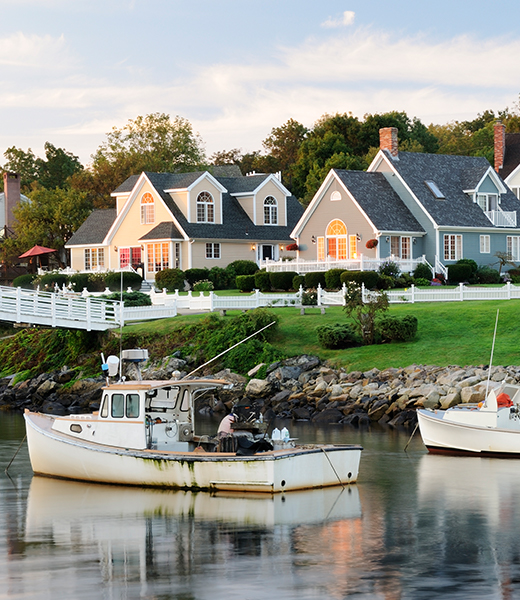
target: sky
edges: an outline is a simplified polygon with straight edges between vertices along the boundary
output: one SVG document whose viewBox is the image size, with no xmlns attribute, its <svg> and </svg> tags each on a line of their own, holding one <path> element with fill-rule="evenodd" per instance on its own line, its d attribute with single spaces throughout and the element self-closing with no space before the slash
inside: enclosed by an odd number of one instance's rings
<svg viewBox="0 0 520 600">
<path fill-rule="evenodd" d="M 113 126 L 119 128 L 137 116 L 157 112 L 188 118 L 203 141 L 208 158 L 213 152 L 238 148 L 244 153 L 262 149 L 262 140 L 291 117 L 309 127 L 323 115 L 350 112 L 355 116 L 400 110 L 428 125 L 472 119 L 485 110 L 515 109 L 519 100 L 520 4 L 517 0 L 437 0 L 433 3 L 419 0 L 171 0 L 0 0 L 0 154 L 13 145 L 42 157 L 46 140 L 75 154 L 86 166 Z"/>
</svg>

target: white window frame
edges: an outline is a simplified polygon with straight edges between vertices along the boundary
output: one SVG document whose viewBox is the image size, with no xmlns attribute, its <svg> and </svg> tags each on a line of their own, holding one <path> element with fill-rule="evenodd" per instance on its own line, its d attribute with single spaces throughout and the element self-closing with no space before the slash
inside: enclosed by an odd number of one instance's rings
<svg viewBox="0 0 520 600">
<path fill-rule="evenodd" d="M 155 221 L 155 203 L 154 198 L 152 194 L 147 192 L 142 195 L 141 200 L 140 212 L 141 218 L 141 224 L 145 225 L 149 224 L 153 224 Z"/>
<path fill-rule="evenodd" d="M 390 254 L 398 258 L 405 260 L 411 259 L 412 255 L 412 241 L 411 236 L 391 236 L 390 245 Z"/>
<path fill-rule="evenodd" d="M 84 257 L 85 271 L 96 271 L 104 269 L 104 248 L 86 248 L 84 251 Z"/>
<path fill-rule="evenodd" d="M 476 201 L 480 208 L 485 212 L 490 212 L 495 210 L 499 210 L 500 196 L 496 193 L 477 193 L 476 197 Z M 491 208 L 492 204 L 494 205 L 494 208 Z"/>
<path fill-rule="evenodd" d="M 340 192 L 336 190 L 331 193 L 330 200 L 333 201 L 340 201 L 342 197 Z"/>
<path fill-rule="evenodd" d="M 489 254 L 490 252 L 490 235 L 486 234 L 484 235 L 480 235 L 480 253 L 483 254 Z"/>
<path fill-rule="evenodd" d="M 211 193 L 207 191 L 203 191 L 198 194 L 196 202 L 196 212 L 197 222 L 210 223 L 215 223 L 215 210 L 214 201 L 213 197 Z"/>
<path fill-rule="evenodd" d="M 221 244 L 219 243 L 206 243 L 206 259 L 220 259 L 221 257 Z"/>
<path fill-rule="evenodd" d="M 278 203 L 275 197 L 270 195 L 265 198 L 263 207 L 264 209 L 264 225 L 278 225 Z"/>
<path fill-rule="evenodd" d="M 443 242 L 443 253 L 445 261 L 455 261 L 460 260 L 463 256 L 463 236 L 460 234 L 444 234 Z"/>
<path fill-rule="evenodd" d="M 156 243 L 150 243 L 146 245 L 146 255 L 147 273 L 155 273 L 169 267 L 169 261 L 170 251 L 168 242 L 158 242 Z"/>
<path fill-rule="evenodd" d="M 507 253 L 511 261 L 520 261 L 520 236 L 507 236 Z"/>
</svg>

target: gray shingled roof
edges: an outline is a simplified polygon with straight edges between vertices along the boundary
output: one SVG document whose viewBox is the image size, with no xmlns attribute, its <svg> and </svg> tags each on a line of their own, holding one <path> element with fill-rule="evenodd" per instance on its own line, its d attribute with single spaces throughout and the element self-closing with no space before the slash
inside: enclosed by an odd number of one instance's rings
<svg viewBox="0 0 520 600">
<path fill-rule="evenodd" d="M 390 185 L 382 173 L 369 173 L 362 171 L 350 171 L 339 169 L 333 170 L 346 187 L 378 230 L 385 231 L 424 232 L 423 228 L 408 209 Z"/>
<path fill-rule="evenodd" d="M 176 226 L 171 222 L 161 222 L 154 228 L 145 235 L 138 240 L 157 240 L 164 239 L 183 240 L 184 236 L 180 233 Z"/>
<path fill-rule="evenodd" d="M 106 209 L 102 210 L 94 210 L 68 241 L 67 246 L 73 245 L 102 244 L 116 217 L 116 209 Z"/>
<path fill-rule="evenodd" d="M 470 227 L 494 227 L 481 209 L 463 190 L 474 189 L 491 165 L 485 157 L 478 157 L 399 152 L 399 160 L 392 160 L 392 164 L 436 223 L 441 226 Z M 517 211 L 520 216 L 520 202 L 511 191 L 501 195 L 501 207 L 503 211 Z M 446 199 L 437 200 L 425 183 L 426 179 L 434 181 L 444 195 Z"/>
</svg>

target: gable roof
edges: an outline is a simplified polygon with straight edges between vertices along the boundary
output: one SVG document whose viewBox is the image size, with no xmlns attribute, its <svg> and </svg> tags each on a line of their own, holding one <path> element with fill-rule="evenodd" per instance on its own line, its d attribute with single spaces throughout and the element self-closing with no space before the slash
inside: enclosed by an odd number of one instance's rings
<svg viewBox="0 0 520 600">
<path fill-rule="evenodd" d="M 117 216 L 116 209 L 94 210 L 68 241 L 66 246 L 83 245 L 103 244 L 106 237 L 111 227 Z"/>
<path fill-rule="evenodd" d="M 437 225 L 453 227 L 476 227 L 493 228 L 492 224 L 481 209 L 465 191 L 474 190 L 488 173 L 491 178 L 497 178 L 499 186 L 503 186 L 506 192 L 501 195 L 501 207 L 503 211 L 520 211 L 520 203 L 516 197 L 499 179 L 486 158 L 480 157 L 400 152 L 397 160 L 392 159 L 387 152 L 383 151 L 388 164 L 397 172 Z M 433 181 L 439 188 L 445 198 L 437 199 L 427 185 L 425 181 Z"/>
<path fill-rule="evenodd" d="M 380 231 L 399 231 L 424 232 L 423 228 L 388 182 L 382 173 L 369 173 L 362 171 L 353 171 L 338 169 L 333 169 L 334 172 L 347 189 L 375 227 Z"/>
<path fill-rule="evenodd" d="M 501 177 L 505 180 L 520 164 L 520 133 L 505 133 L 505 154 L 502 168 L 498 172 Z"/>
</svg>

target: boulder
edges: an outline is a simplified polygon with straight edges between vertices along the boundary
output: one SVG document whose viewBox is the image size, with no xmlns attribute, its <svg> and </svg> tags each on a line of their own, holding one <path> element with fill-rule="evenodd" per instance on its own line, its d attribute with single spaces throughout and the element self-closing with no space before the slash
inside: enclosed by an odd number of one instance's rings
<svg viewBox="0 0 520 600">
<path fill-rule="evenodd" d="M 255 396 L 265 396 L 269 394 L 272 390 L 273 386 L 269 381 L 261 379 L 257 379 L 253 378 L 248 383 L 245 390 L 248 395 Z"/>
</svg>

